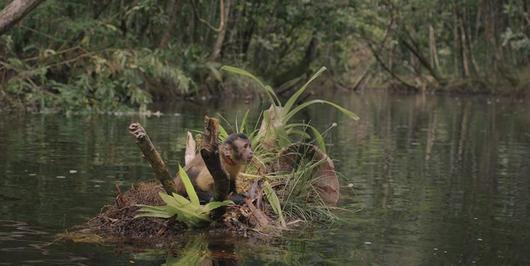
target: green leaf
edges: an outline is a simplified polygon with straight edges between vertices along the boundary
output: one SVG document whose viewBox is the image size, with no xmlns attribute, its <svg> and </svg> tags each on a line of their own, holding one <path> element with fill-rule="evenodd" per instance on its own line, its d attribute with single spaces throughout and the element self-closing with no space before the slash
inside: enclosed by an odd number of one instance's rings
<svg viewBox="0 0 530 266">
<path fill-rule="evenodd" d="M 249 110 L 247 110 L 244 115 L 238 130 L 239 130 L 238 133 L 244 133 L 244 132 L 246 125 L 249 112 Z"/>
<path fill-rule="evenodd" d="M 191 205 L 191 202 L 186 198 L 178 194 L 174 193 L 172 195 L 174 199 L 180 203 L 179 207 L 180 206 Z"/>
<path fill-rule="evenodd" d="M 327 68 L 323 66 L 295 93 L 289 98 L 284 107 L 284 113 L 287 114 L 296 102 L 300 95 L 303 93 L 310 83 L 323 73 Z"/>
<path fill-rule="evenodd" d="M 134 218 L 147 217 L 164 218 L 170 218 L 174 216 L 174 214 L 166 213 L 162 212 L 158 213 L 154 212 L 146 212 L 144 213 L 140 213 L 134 216 Z"/>
<path fill-rule="evenodd" d="M 196 206 L 200 206 L 200 202 L 198 197 L 192 184 L 185 170 L 179 165 L 179 175 L 185 187 L 187 193 L 192 205 Z"/>
<path fill-rule="evenodd" d="M 161 206 L 157 206 L 143 205 L 139 204 L 135 206 L 143 207 L 138 211 L 142 210 L 142 211 L 146 210 L 147 211 L 151 210 L 156 211 L 168 211 L 170 207 L 168 207 L 168 205 Z"/>
<path fill-rule="evenodd" d="M 141 205 L 137 205 L 143 207 L 138 210 L 138 214 L 134 218 L 141 217 L 152 217 L 169 218 L 175 215 L 176 213 L 173 209 L 167 206 L 157 206 Z"/>
<path fill-rule="evenodd" d="M 302 130 L 294 129 L 290 129 L 286 131 L 288 135 L 298 135 L 302 137 L 303 139 L 307 139 L 311 137 L 309 134 Z"/>
<path fill-rule="evenodd" d="M 223 140 L 227 138 L 228 136 L 228 134 L 224 127 L 221 125 L 219 125 L 219 139 L 220 137 L 222 141 Z"/>
<path fill-rule="evenodd" d="M 319 148 L 324 154 L 327 154 L 326 149 L 326 147 L 325 142 L 323 137 L 317 129 L 312 126 L 310 126 L 310 130 L 311 129 L 316 141 Z"/>
<path fill-rule="evenodd" d="M 174 196 L 169 195 L 166 193 L 161 191 L 161 192 L 158 193 L 162 200 L 168 205 L 175 208 L 181 207 L 191 203 L 186 199 L 182 200 L 183 199 L 172 197 Z"/>
<path fill-rule="evenodd" d="M 254 75 L 247 71 L 236 67 L 230 66 L 224 65 L 226 66 L 222 66 L 220 70 L 229 72 L 248 77 L 252 79 L 257 82 L 260 87 L 265 91 L 268 96 L 271 103 L 277 105 L 281 106 L 281 103 L 276 95 L 274 91 L 270 86 L 266 85 Z"/>
<path fill-rule="evenodd" d="M 283 216 L 283 212 L 281 207 L 280 202 L 276 194 L 272 188 L 272 187 L 268 181 L 264 181 L 264 190 L 266 197 L 274 211 L 279 217 L 280 222 L 283 227 L 287 226 L 286 225 L 285 220 Z"/>
<path fill-rule="evenodd" d="M 209 212 L 217 208 L 224 206 L 233 205 L 234 203 L 234 202 L 230 200 L 226 200 L 221 202 L 216 201 L 210 202 L 202 207 L 205 209 L 205 211 Z"/>
<path fill-rule="evenodd" d="M 301 123 L 294 123 L 286 125 L 286 129 L 289 129 L 297 127 L 303 127 L 311 129 L 312 132 L 318 147 L 322 152 L 326 154 L 326 147 L 325 143 L 324 138 L 318 129 L 317 129 L 309 124 Z M 296 131 L 293 131 L 293 133 L 296 133 Z"/>
<path fill-rule="evenodd" d="M 313 100 L 306 102 L 305 102 L 296 107 L 285 116 L 285 122 L 289 121 L 296 113 L 310 105 L 315 104 L 327 104 L 337 109 L 350 118 L 354 120 L 359 120 L 359 118 L 356 114 L 341 106 L 332 102 L 324 100 L 316 99 L 317 100 Z"/>
</svg>

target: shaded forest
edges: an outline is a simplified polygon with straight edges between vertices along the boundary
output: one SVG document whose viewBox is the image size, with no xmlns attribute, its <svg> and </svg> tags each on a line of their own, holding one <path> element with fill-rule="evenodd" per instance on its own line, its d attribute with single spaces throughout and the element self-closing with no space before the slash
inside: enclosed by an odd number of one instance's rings
<svg viewBox="0 0 530 266">
<path fill-rule="evenodd" d="M 127 1 L 105 0 L 98 1 L 0 0 L 0 8 L 4 9 L 18 2 L 30 2 L 34 5 L 20 21 L 7 26 L 0 12 L 0 109 L 39 111 L 106 111 L 138 109 L 145 110 L 151 102 L 190 97 L 221 97 L 252 92 L 246 80 L 225 76 L 218 69 L 223 65 L 239 66 L 257 74 L 273 86 L 279 95 L 286 95 L 323 65 L 330 70 L 323 88 L 333 88 L 345 91 L 363 91 L 386 88 L 402 91 L 423 92 L 451 91 L 468 93 L 507 94 L 515 95 L 528 94 L 530 85 L 530 2 L 523 0 L 466 0 L 462 1 L 414 0 L 298 1 L 261 1 L 141 0 Z"/>
</svg>

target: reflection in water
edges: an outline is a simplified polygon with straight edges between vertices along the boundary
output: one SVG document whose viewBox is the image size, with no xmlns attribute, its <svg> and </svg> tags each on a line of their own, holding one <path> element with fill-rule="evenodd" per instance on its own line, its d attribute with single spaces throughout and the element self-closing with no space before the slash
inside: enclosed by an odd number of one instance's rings
<svg viewBox="0 0 530 266">
<path fill-rule="evenodd" d="M 529 166 L 530 146 L 530 114 L 527 103 L 507 99 L 401 96 L 370 94 L 368 95 L 336 98 L 362 118 L 356 123 L 336 112 L 316 106 L 299 118 L 308 119 L 321 130 L 336 122 L 340 125 L 329 132 L 327 138 L 331 144 L 328 148 L 342 177 L 342 199 L 339 207 L 360 212 L 340 211 L 341 222 L 329 225 L 309 226 L 288 232 L 287 237 L 267 244 L 249 239 L 209 236 L 189 237 L 170 251 L 155 252 L 148 256 L 140 256 L 142 250 L 120 251 L 112 247 L 63 243 L 41 246 L 52 241 L 54 234 L 93 217 L 103 205 L 113 200 L 115 182 L 126 190 L 132 183 L 152 177 L 149 166 L 143 161 L 126 130 L 130 121 L 140 121 L 146 128 L 173 172 L 183 159 L 186 130 L 202 128 L 203 109 L 177 103 L 162 110 L 167 115 L 152 118 L 128 116 L 82 116 L 66 117 L 54 115 L 0 116 L 0 198 L 2 202 L 0 213 L 2 219 L 21 222 L 0 222 L 0 255 L 3 263 L 21 264 L 28 260 L 36 260 L 67 264 L 123 264 L 132 261 L 138 264 L 157 265 L 169 258 L 168 263 L 186 258 L 186 254 L 203 254 L 207 263 L 220 264 L 253 264 L 267 262 L 279 264 L 373 264 L 396 265 L 433 264 L 529 264 L 530 240 L 530 175 Z M 231 121 L 242 116 L 249 106 L 220 106 L 221 113 Z"/>
<path fill-rule="evenodd" d="M 207 258 L 208 248 L 208 242 L 203 234 L 200 234 L 195 237 L 187 242 L 185 246 L 179 250 L 179 255 L 176 256 L 170 251 L 167 256 L 165 264 L 167 266 L 190 265 L 212 265 L 211 260 Z"/>
<path fill-rule="evenodd" d="M 213 232 L 211 234 L 197 233 L 185 240 L 184 240 L 186 244 L 182 247 L 172 248 L 168 253 L 166 260 L 165 265 L 169 266 L 186 265 L 239 265 L 235 252 L 235 247 L 234 242 L 236 241 L 232 236 L 218 235 Z"/>
</svg>

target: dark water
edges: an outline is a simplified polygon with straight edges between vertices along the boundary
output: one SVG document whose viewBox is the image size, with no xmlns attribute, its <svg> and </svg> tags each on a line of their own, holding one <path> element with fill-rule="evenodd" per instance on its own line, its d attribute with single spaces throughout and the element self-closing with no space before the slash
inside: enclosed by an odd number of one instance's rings
<svg viewBox="0 0 530 266">
<path fill-rule="evenodd" d="M 46 264 L 87 265 L 121 264 L 152 265 L 177 261 L 185 256 L 203 254 L 210 260 L 251 265 L 259 263 L 286 264 L 435 265 L 530 265 L 530 106 L 528 101 L 488 98 L 396 96 L 374 94 L 361 96 L 337 97 L 338 101 L 356 112 L 362 119 L 356 123 L 333 111 L 319 105 L 303 115 L 321 130 L 336 122 L 340 126 L 328 132 L 327 139 L 331 144 L 328 148 L 342 177 L 341 222 L 307 227 L 287 233 L 285 238 L 268 245 L 251 239 L 232 239 L 189 232 L 188 241 L 175 250 L 134 249 L 110 246 L 53 242 L 55 234 L 87 221 L 114 199 L 116 183 L 124 189 L 137 181 L 149 179 L 152 174 L 126 130 L 129 122 L 138 121 L 144 125 L 173 171 L 183 159 L 186 130 L 199 130 L 202 126 L 202 114 L 219 111 L 232 122 L 249 108 L 257 115 L 256 104 L 201 107 L 176 103 L 162 109 L 166 113 L 160 117 L 114 116 L 70 116 L 37 114 L 22 116 L 0 114 L 0 265 Z"/>
</svg>

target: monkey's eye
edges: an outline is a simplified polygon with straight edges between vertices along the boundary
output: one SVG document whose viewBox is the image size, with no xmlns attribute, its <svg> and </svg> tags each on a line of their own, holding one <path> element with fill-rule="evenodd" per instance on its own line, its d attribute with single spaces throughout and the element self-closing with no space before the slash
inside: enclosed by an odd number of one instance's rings
<svg viewBox="0 0 530 266">
<path fill-rule="evenodd" d="M 244 146 L 245 150 L 246 149 L 250 146 L 249 145 L 247 142 Z"/>
</svg>

